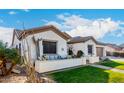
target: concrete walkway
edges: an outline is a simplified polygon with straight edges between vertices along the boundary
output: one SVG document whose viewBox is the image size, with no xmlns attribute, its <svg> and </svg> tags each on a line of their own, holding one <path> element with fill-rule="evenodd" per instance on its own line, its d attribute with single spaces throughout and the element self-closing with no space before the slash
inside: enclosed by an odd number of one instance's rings
<svg viewBox="0 0 124 93">
<path fill-rule="evenodd" d="M 110 67 L 101 65 L 93 64 L 90 65 L 90 66 L 99 68 L 109 70 L 117 72 L 124 73 L 124 70 L 122 70 Z"/>
</svg>

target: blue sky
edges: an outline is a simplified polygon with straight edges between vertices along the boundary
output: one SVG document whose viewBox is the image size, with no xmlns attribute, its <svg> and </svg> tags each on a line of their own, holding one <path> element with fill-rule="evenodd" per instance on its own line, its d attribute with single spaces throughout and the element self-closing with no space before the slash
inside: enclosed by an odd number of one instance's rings
<svg viewBox="0 0 124 93">
<path fill-rule="evenodd" d="M 73 36 L 79 36 L 79 35 L 83 36 L 87 36 L 91 35 L 95 37 L 98 40 L 109 43 L 114 43 L 119 44 L 124 43 L 124 10 L 102 10 L 82 9 L 69 9 L 59 10 L 55 9 L 55 10 L 46 9 L 42 10 L 43 9 L 32 10 L 34 9 L 28 10 L 24 9 L 26 10 L 1 9 L 0 12 L 0 24 L 1 30 L 0 28 L 0 33 L 3 37 L 2 32 L 2 31 L 6 31 L 8 28 L 10 32 L 10 28 L 22 29 L 22 23 L 24 22 L 26 30 L 28 28 L 30 28 L 37 27 L 46 25 L 51 24 L 56 26 L 63 31 L 64 31 Z M 9 33 L 8 35 L 7 39 L 9 37 Z M 4 35 L 6 34 L 8 33 L 4 33 Z M 2 38 L 2 37 L 0 38 L 1 40 Z M 3 29 L 5 30 L 2 30 Z"/>
</svg>

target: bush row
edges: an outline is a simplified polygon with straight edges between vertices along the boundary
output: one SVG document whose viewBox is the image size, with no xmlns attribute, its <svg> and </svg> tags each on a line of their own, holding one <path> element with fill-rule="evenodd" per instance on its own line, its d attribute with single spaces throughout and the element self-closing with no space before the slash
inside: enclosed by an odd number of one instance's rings
<svg viewBox="0 0 124 93">
<path fill-rule="evenodd" d="M 106 55 L 109 56 L 120 57 L 124 57 L 124 53 L 114 52 L 106 52 Z"/>
</svg>

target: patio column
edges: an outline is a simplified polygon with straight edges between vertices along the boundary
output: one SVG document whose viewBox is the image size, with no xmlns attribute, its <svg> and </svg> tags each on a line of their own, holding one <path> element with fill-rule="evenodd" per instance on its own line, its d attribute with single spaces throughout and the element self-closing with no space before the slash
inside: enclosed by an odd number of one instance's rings
<svg viewBox="0 0 124 93">
<path fill-rule="evenodd" d="M 42 40 L 39 40 L 39 56 L 41 57 L 43 54 L 43 49 Z"/>
<path fill-rule="evenodd" d="M 103 57 L 107 56 L 106 55 L 106 49 L 107 48 L 103 47 Z"/>
<path fill-rule="evenodd" d="M 93 56 L 97 56 L 96 53 L 96 47 L 97 46 L 93 45 Z"/>
</svg>

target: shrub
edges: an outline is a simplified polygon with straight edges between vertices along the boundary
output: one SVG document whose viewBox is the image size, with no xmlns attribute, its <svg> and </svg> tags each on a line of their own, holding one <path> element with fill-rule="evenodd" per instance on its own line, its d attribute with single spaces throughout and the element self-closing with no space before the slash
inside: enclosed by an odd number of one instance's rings
<svg viewBox="0 0 124 93">
<path fill-rule="evenodd" d="M 85 55 L 84 54 L 81 50 L 78 50 L 77 55 L 78 59 L 79 58 Z"/>
<path fill-rule="evenodd" d="M 112 56 L 112 53 L 107 51 L 106 54 L 108 56 Z"/>
<path fill-rule="evenodd" d="M 19 63 L 20 63 L 20 56 L 18 54 L 17 50 L 13 48 L 13 49 L 6 48 L 5 51 L 5 57 L 8 59 L 12 60 L 12 62 L 16 64 Z"/>
<path fill-rule="evenodd" d="M 10 73 L 15 65 L 20 62 L 20 55 L 19 57 L 18 53 L 16 49 L 12 49 L 6 48 L 6 45 L 1 42 L 0 43 L 0 60 L 2 61 L 1 68 L 2 70 L 3 68 L 2 73 L 4 75 L 6 75 Z M 7 65 L 6 63 L 11 63 L 11 66 L 8 70 L 7 68 L 6 64 Z"/>
<path fill-rule="evenodd" d="M 120 53 L 120 57 L 124 57 L 124 53 Z"/>
<path fill-rule="evenodd" d="M 105 58 L 103 61 L 103 62 L 107 62 L 111 60 L 109 58 Z"/>
<path fill-rule="evenodd" d="M 113 52 L 113 56 L 115 57 L 119 57 L 120 55 L 121 54 L 117 52 Z"/>
</svg>

